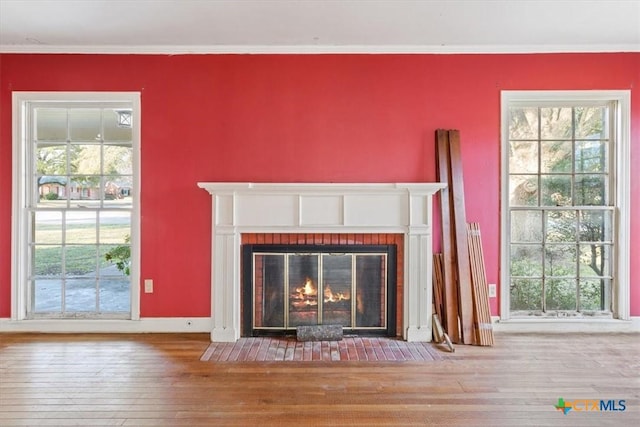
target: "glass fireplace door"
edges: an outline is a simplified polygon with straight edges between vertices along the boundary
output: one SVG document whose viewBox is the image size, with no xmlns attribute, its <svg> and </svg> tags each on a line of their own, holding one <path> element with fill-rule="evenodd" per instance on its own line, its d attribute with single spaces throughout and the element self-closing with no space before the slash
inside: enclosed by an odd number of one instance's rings
<svg viewBox="0 0 640 427">
<path fill-rule="evenodd" d="M 321 319 L 322 324 L 337 324 L 349 327 L 353 325 L 352 316 L 352 290 L 354 286 L 353 270 L 352 266 L 354 258 L 352 254 L 324 254 L 322 257 L 322 299 Z"/>
<path fill-rule="evenodd" d="M 388 309 L 392 307 L 390 300 L 395 295 L 390 295 L 389 253 L 375 251 L 363 252 L 363 248 L 353 252 L 341 251 L 319 251 L 297 247 L 279 248 L 264 248 L 260 245 L 250 245 L 254 250 L 249 251 L 245 248 L 244 262 L 250 265 L 250 269 L 245 269 L 243 275 L 250 275 L 250 280 L 245 280 L 243 313 L 250 309 L 250 316 L 245 316 L 243 321 L 251 323 L 251 334 L 260 331 L 284 332 L 308 325 L 340 325 L 347 330 L 364 330 L 384 332 L 390 327 Z M 396 280 L 392 280 L 394 290 Z M 393 272 L 390 279 L 395 279 Z"/>
<path fill-rule="evenodd" d="M 318 324 L 318 316 L 320 304 L 318 285 L 320 283 L 319 270 L 319 256 L 316 254 L 286 254 L 288 276 L 285 282 L 288 286 L 288 300 L 286 303 L 289 312 L 285 312 L 285 318 L 288 318 L 286 328 L 307 325 L 314 325 Z"/>
</svg>

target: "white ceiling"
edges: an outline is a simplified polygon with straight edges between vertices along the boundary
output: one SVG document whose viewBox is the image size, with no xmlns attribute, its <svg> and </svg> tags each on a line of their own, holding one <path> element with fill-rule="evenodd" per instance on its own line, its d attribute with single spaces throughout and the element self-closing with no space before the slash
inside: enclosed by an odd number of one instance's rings
<svg viewBox="0 0 640 427">
<path fill-rule="evenodd" d="M 141 53 L 221 53 L 225 52 L 278 53 L 373 52 L 408 53 L 575 52 L 640 52 L 640 0 L 278 0 L 0 0 L 0 52 Z"/>
</svg>

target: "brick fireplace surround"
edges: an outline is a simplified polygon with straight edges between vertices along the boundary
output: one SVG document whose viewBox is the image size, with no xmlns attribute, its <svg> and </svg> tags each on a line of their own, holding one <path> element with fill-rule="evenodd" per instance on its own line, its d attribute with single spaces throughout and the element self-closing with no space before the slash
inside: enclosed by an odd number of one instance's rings
<svg viewBox="0 0 640 427">
<path fill-rule="evenodd" d="M 445 185 L 434 183 L 343 184 L 335 183 L 226 183 L 203 182 L 197 184 L 212 195 L 211 311 L 214 325 L 211 335 L 212 342 L 235 342 L 241 337 L 241 245 L 248 243 L 353 244 L 397 244 L 397 316 L 398 334 L 408 341 L 431 341 L 432 267 L 432 196 Z"/>
</svg>

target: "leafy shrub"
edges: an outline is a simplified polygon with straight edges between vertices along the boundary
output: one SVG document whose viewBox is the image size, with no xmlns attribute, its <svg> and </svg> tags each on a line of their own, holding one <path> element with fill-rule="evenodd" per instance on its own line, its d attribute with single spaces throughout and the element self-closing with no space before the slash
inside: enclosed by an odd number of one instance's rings
<svg viewBox="0 0 640 427">
<path fill-rule="evenodd" d="M 110 262 L 114 264 L 118 269 L 126 275 L 130 275 L 131 254 L 130 239 L 130 235 L 125 236 L 125 245 L 121 245 L 117 246 L 105 253 L 105 259 Z"/>
</svg>

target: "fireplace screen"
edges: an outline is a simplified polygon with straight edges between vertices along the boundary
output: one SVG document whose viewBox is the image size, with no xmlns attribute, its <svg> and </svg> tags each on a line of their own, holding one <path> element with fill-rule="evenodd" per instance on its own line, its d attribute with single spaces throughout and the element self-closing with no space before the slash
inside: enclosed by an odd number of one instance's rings
<svg viewBox="0 0 640 427">
<path fill-rule="evenodd" d="M 345 331 L 360 333 L 366 332 L 395 335 L 395 245 L 322 245 L 318 246 L 304 245 L 243 245 L 244 276 L 243 303 L 245 335 L 257 335 L 271 333 L 285 333 L 303 325 L 341 325 Z"/>
</svg>

